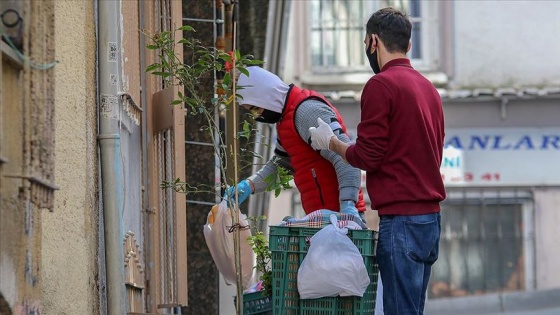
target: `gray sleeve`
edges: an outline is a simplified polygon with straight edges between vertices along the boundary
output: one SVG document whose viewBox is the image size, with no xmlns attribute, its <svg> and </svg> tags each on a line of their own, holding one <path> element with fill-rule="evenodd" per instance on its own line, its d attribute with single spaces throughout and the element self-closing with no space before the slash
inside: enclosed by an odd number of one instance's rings
<svg viewBox="0 0 560 315">
<path fill-rule="evenodd" d="M 298 107 L 295 114 L 295 125 L 298 132 L 302 139 L 310 144 L 310 138 L 309 127 L 317 127 L 317 118 L 321 118 L 324 121 L 330 124 L 336 136 L 342 141 L 346 143 L 351 142 L 347 134 L 343 133 L 340 124 L 337 119 L 335 114 L 331 107 L 318 100 L 307 100 Z M 357 202 L 359 189 L 361 184 L 361 175 L 360 170 L 351 166 L 339 155 L 333 151 L 323 150 L 319 153 L 332 163 L 335 169 L 337 175 L 339 186 L 339 200 L 352 200 Z"/>
<path fill-rule="evenodd" d="M 266 180 L 269 176 L 275 176 L 278 170 L 278 166 L 279 166 L 287 170 L 291 174 L 294 172 L 291 166 L 289 157 L 282 146 L 277 142 L 273 157 L 258 171 L 253 175 L 248 178 L 253 183 L 255 190 L 253 193 L 258 193 L 266 191 L 268 184 Z"/>
</svg>

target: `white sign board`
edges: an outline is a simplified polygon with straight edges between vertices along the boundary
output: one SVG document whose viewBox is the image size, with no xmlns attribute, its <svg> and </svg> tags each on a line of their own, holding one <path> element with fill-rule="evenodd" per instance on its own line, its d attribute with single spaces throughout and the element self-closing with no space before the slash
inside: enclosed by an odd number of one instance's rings
<svg viewBox="0 0 560 315">
<path fill-rule="evenodd" d="M 446 129 L 445 146 L 441 169 L 442 178 L 447 186 L 529 185 L 560 185 L 560 128 L 488 128 L 478 129 Z"/>
</svg>

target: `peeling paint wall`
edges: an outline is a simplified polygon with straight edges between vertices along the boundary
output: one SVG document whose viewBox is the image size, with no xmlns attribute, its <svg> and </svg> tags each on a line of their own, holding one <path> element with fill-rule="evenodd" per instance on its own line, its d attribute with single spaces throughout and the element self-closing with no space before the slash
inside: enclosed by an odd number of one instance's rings
<svg viewBox="0 0 560 315">
<path fill-rule="evenodd" d="M 42 260 L 43 294 L 43 310 L 45 314 L 97 314 L 99 307 L 97 288 L 98 271 L 97 266 L 98 210 L 97 201 L 97 170 L 98 166 L 96 144 L 97 123 L 96 110 L 96 49 L 94 7 L 94 1 L 55 1 L 55 54 L 59 63 L 55 68 L 55 76 L 56 132 L 55 136 L 56 148 L 55 174 L 56 182 L 60 189 L 55 194 L 55 212 L 43 214 Z"/>
<path fill-rule="evenodd" d="M 53 1 L 32 2 L 2 1 L 0 7 L 3 16 L 9 8 L 16 19 L 19 31 L 15 33 L 17 45 L 2 43 L 0 123 L 0 155 L 1 159 L 0 178 L 0 286 L 2 314 L 8 308 L 8 314 L 42 314 L 42 284 L 41 280 L 42 262 L 41 248 L 42 244 L 42 215 L 52 209 L 53 192 L 55 187 L 53 183 L 53 116 L 54 101 L 51 96 L 52 88 L 52 73 L 48 65 L 48 60 L 52 59 L 52 39 Z"/>
<path fill-rule="evenodd" d="M 7 303 L 11 308 L 23 298 L 23 281 L 22 276 L 24 272 L 23 267 L 25 263 L 22 259 L 21 249 L 24 248 L 25 218 L 20 208 L 19 192 L 23 182 L 22 178 L 6 177 L 6 175 L 20 174 L 22 169 L 23 151 L 22 145 L 23 141 L 23 120 L 21 79 L 20 69 L 15 65 L 6 62 L 3 54 L 1 84 L 1 100 L 0 107 L 2 112 L 0 116 L 1 138 L 0 155 L 7 163 L 0 163 L 0 292 L 4 297 Z M 6 93 L 11 90 L 15 93 Z"/>
</svg>

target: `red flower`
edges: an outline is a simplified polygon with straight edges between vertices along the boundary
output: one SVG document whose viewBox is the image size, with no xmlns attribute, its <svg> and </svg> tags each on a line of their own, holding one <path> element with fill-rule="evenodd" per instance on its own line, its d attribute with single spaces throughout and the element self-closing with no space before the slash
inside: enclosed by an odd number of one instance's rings
<svg viewBox="0 0 560 315">
<path fill-rule="evenodd" d="M 230 72 L 233 68 L 235 61 L 235 56 L 233 51 L 229 51 L 228 54 L 231 58 L 231 62 L 226 61 L 225 64 L 225 70 L 226 72 Z"/>
</svg>

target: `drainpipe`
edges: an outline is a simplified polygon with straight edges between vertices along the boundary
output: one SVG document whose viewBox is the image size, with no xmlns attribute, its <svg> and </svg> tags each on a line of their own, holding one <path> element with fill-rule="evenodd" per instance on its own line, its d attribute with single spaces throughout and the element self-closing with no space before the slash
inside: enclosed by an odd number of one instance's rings
<svg viewBox="0 0 560 315">
<path fill-rule="evenodd" d="M 119 126 L 119 117 L 121 102 L 119 95 L 119 90 L 121 83 L 120 71 L 121 67 L 121 0 L 97 0 L 97 41 L 99 132 L 98 139 L 100 151 L 100 174 L 104 232 L 107 294 L 107 315 L 121 315 L 126 313 L 124 275 L 123 230 L 122 214 L 123 210 L 123 170 L 121 166 L 121 156 Z"/>
</svg>

